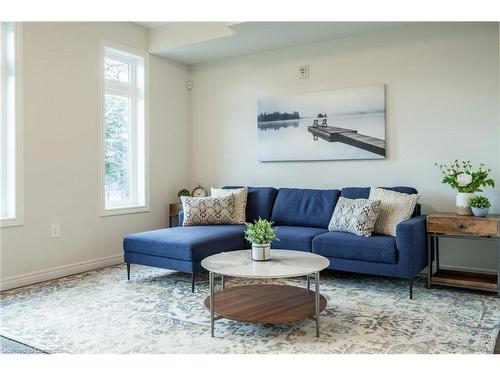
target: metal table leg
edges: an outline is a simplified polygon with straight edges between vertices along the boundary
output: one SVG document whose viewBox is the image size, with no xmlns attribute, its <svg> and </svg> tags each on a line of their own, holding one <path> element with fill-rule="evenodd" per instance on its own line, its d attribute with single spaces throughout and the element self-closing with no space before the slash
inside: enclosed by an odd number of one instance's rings
<svg viewBox="0 0 500 375">
<path fill-rule="evenodd" d="M 211 333 L 211 337 L 214 337 L 214 311 L 215 307 L 214 294 L 214 274 L 210 270 L 209 274 L 209 278 L 210 296 L 210 315 Z"/>
<path fill-rule="evenodd" d="M 436 272 L 438 272 L 440 268 L 440 262 L 439 257 L 440 259 L 439 244 L 439 236 L 436 236 L 435 243 L 436 261 Z"/>
<path fill-rule="evenodd" d="M 497 294 L 499 298 L 500 296 L 500 239 L 498 239 L 497 242 L 497 256 L 496 254 L 497 260 Z"/>
<path fill-rule="evenodd" d="M 320 273 L 316 271 L 315 276 L 315 310 L 316 330 L 316 337 L 319 337 L 319 323 L 320 303 Z"/>
<path fill-rule="evenodd" d="M 428 249 L 427 254 L 428 258 L 427 265 L 427 288 L 430 288 L 431 284 L 431 280 L 433 263 L 432 259 L 434 246 L 434 239 L 432 234 L 428 234 Z"/>
<path fill-rule="evenodd" d="M 310 276 L 308 275 L 306 276 L 307 280 L 307 289 L 309 292 L 310 288 Z"/>
<path fill-rule="evenodd" d="M 222 290 L 225 290 L 225 279 L 224 275 L 221 275 L 221 278 Z"/>
</svg>

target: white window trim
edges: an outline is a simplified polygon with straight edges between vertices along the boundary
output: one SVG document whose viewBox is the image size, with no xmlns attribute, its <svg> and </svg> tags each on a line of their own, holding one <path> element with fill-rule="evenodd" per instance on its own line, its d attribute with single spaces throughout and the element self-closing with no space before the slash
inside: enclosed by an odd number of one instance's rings
<svg viewBox="0 0 500 375">
<path fill-rule="evenodd" d="M 23 28 L 21 22 L 16 22 L 15 25 L 15 108 L 15 143 L 16 192 L 16 214 L 15 218 L 0 219 L 0 227 L 8 227 L 24 225 L 24 199 L 23 183 L 24 179 L 23 172 L 23 88 Z"/>
<path fill-rule="evenodd" d="M 99 72 L 100 82 L 99 105 L 100 120 L 99 133 L 99 194 L 100 216 L 110 216 L 146 212 L 150 212 L 150 151 L 149 128 L 149 55 L 143 51 L 139 50 L 107 40 L 102 39 L 100 49 L 100 67 Z M 144 87 L 144 150 L 144 198 L 145 204 L 139 205 L 122 206 L 114 208 L 106 208 L 105 192 L 104 133 L 105 125 L 104 116 L 105 104 L 104 106 L 105 91 L 104 64 L 106 47 L 125 52 L 142 57 L 144 60 L 144 72 L 145 76 Z"/>
</svg>

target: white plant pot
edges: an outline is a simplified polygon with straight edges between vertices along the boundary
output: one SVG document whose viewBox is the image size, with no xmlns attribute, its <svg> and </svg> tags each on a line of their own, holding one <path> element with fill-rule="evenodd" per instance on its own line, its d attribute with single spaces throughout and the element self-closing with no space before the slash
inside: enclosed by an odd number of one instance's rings
<svg viewBox="0 0 500 375">
<path fill-rule="evenodd" d="M 257 261 L 267 261 L 271 259 L 270 248 L 270 244 L 252 244 L 252 260 Z"/>
<path fill-rule="evenodd" d="M 458 192 L 456 198 L 456 213 L 459 215 L 472 215 L 471 206 L 470 208 L 471 202 L 471 200 L 474 195 L 474 193 L 462 193 Z"/>
</svg>

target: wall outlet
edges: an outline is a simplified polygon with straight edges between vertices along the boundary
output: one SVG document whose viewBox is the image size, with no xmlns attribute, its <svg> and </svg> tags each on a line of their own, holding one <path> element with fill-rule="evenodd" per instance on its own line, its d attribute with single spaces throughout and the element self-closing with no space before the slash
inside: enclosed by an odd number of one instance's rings
<svg viewBox="0 0 500 375">
<path fill-rule="evenodd" d="M 60 224 L 58 223 L 53 223 L 51 226 L 51 237 L 54 238 L 59 238 L 60 236 Z"/>
<path fill-rule="evenodd" d="M 300 66 L 299 67 L 299 79 L 308 79 L 310 75 L 309 66 L 310 65 L 302 65 Z"/>
</svg>

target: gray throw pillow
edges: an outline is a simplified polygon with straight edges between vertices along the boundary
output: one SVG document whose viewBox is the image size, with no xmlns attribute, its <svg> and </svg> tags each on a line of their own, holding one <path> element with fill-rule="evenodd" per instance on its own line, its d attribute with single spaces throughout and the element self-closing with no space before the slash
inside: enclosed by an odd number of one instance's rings
<svg viewBox="0 0 500 375">
<path fill-rule="evenodd" d="M 235 198 L 234 193 L 225 197 L 203 197 L 199 198 L 182 196 L 181 198 L 184 218 L 182 226 L 206 225 L 225 224 L 236 224 L 235 209 Z"/>
<path fill-rule="evenodd" d="M 380 210 L 380 206 L 381 202 L 377 200 L 359 199 L 349 199 L 344 197 L 340 197 L 337 203 L 328 227 L 328 231 L 337 231 L 354 233 L 359 236 L 371 236 L 376 221 Z"/>
</svg>

